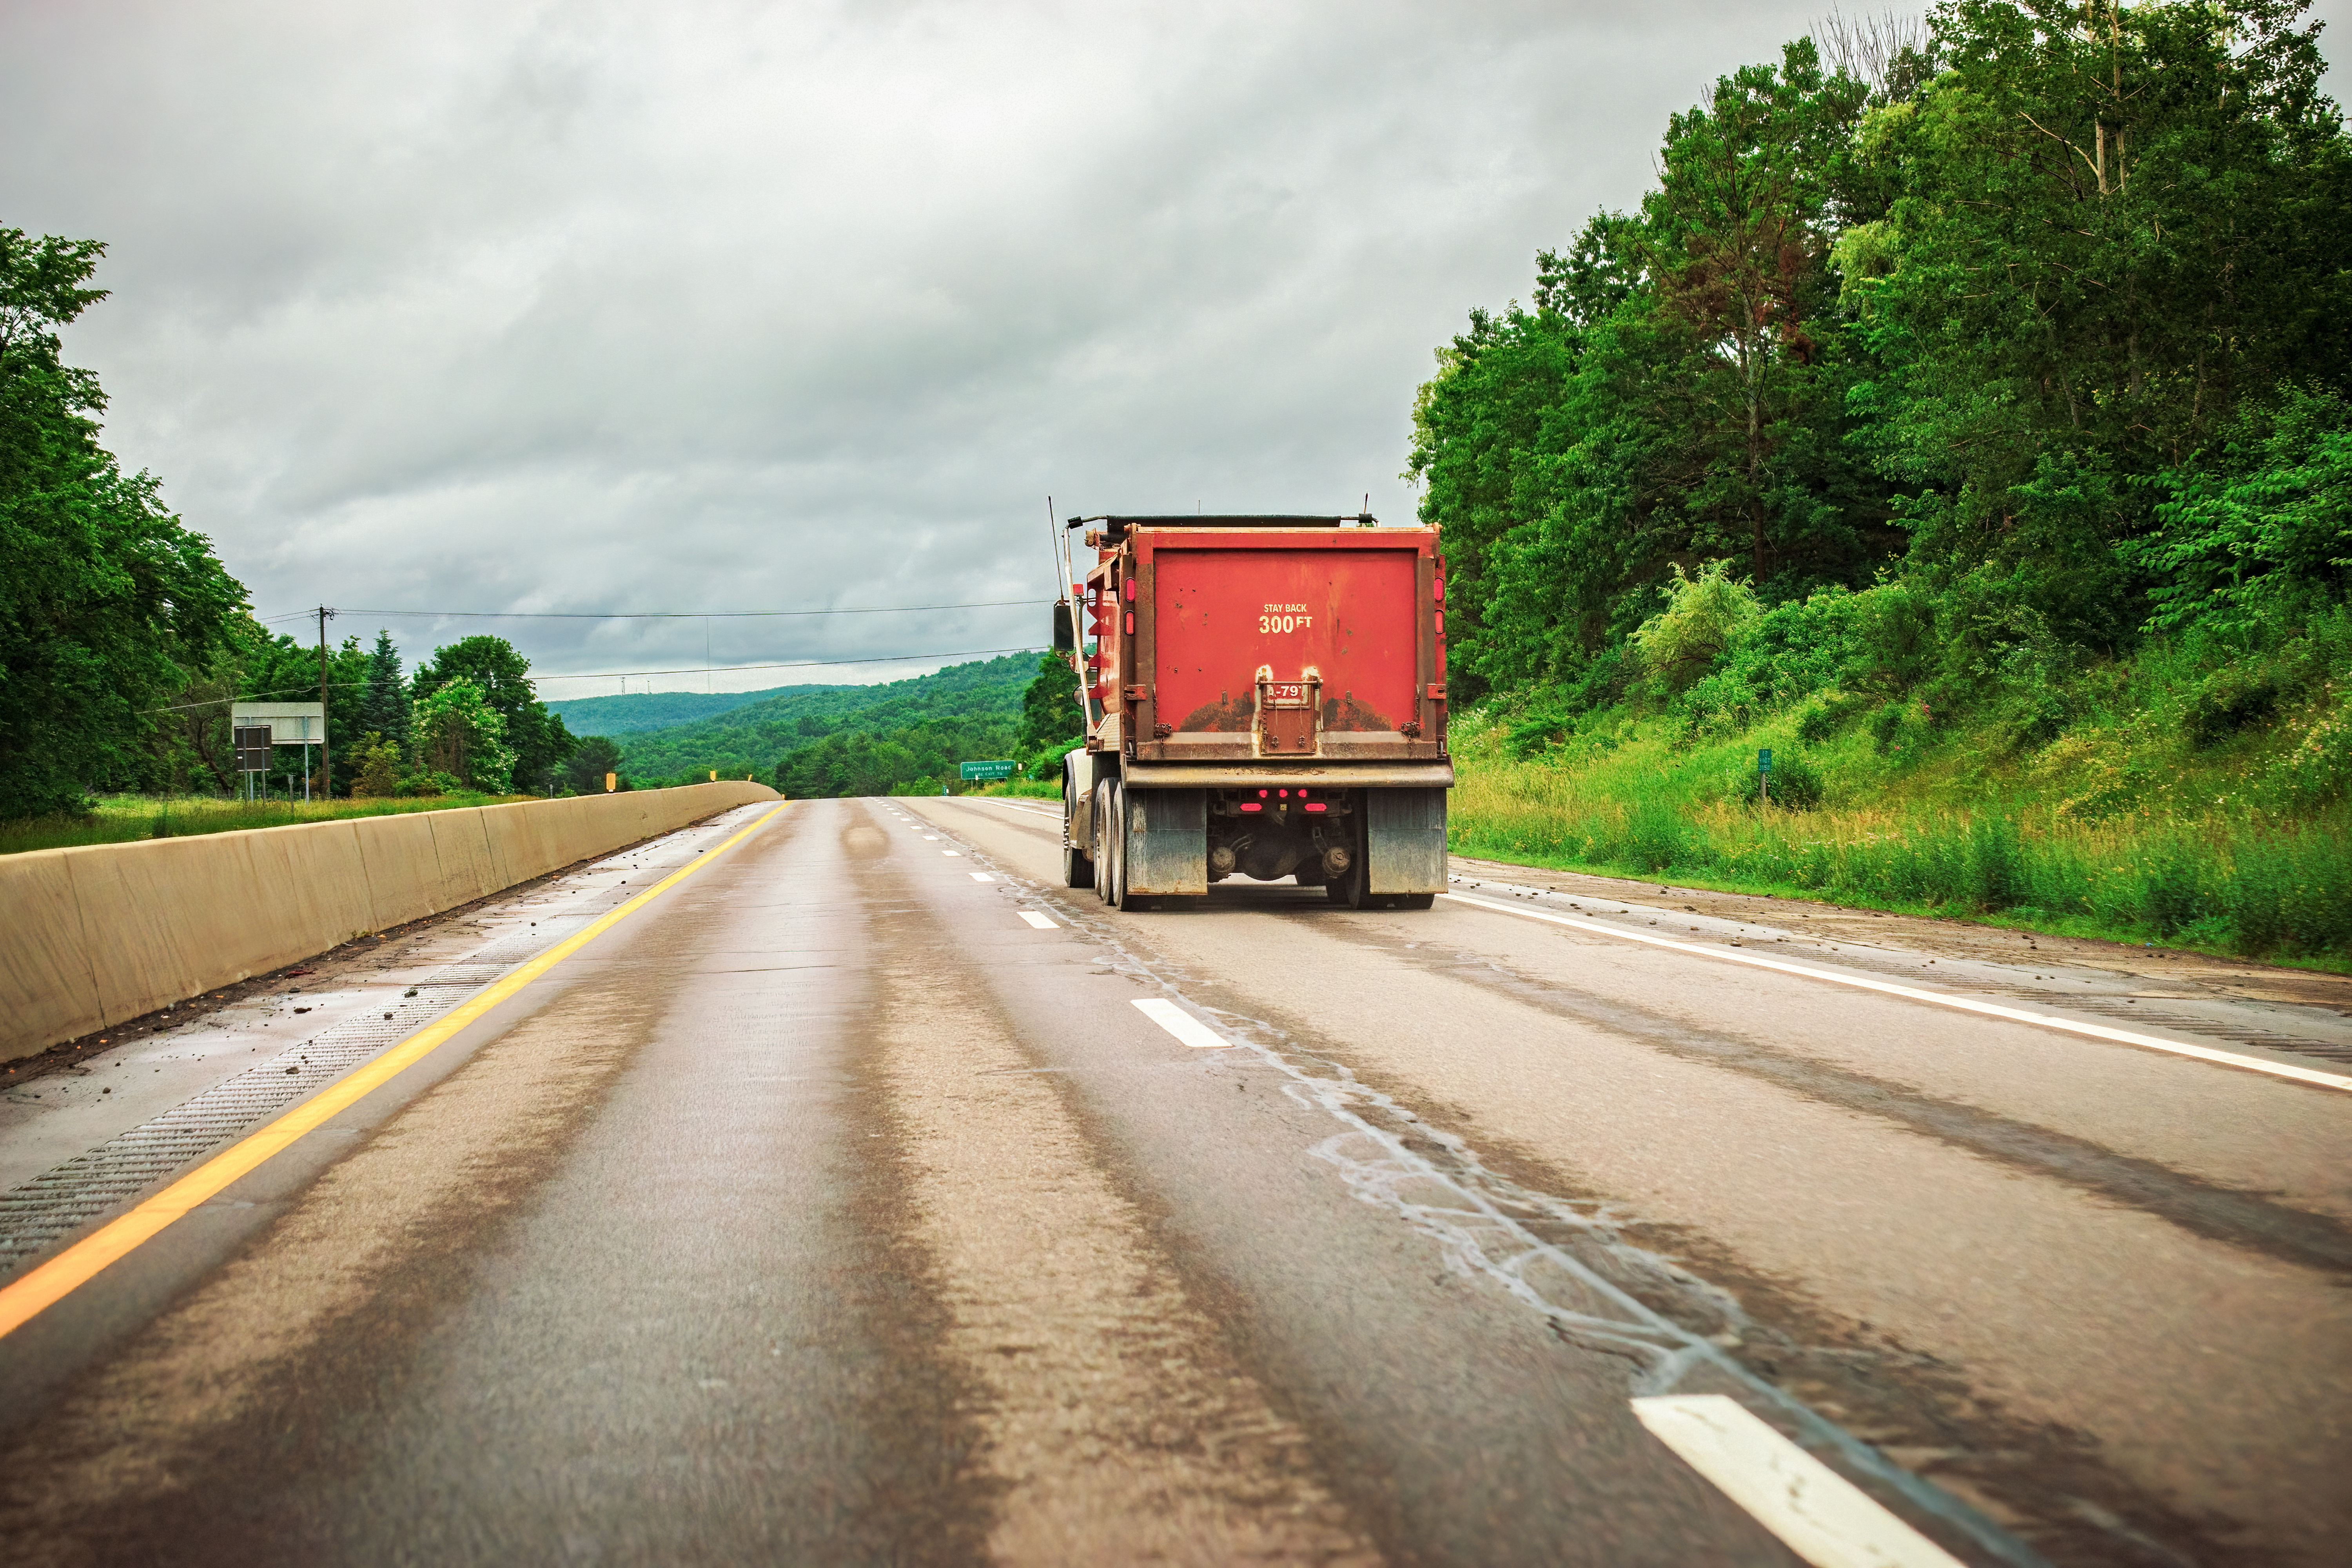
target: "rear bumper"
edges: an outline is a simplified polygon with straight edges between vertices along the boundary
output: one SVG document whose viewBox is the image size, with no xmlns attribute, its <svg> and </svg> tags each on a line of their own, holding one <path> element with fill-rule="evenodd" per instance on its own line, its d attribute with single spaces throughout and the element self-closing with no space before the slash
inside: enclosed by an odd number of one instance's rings
<svg viewBox="0 0 2352 1568">
<path fill-rule="evenodd" d="M 1456 780 L 1451 762 L 1337 764 L 1303 764 L 1239 761 L 1229 763 L 1163 763 L 1128 762 L 1120 771 L 1129 787 L 1139 789 L 1208 789 L 1280 786 L 1321 789 L 1373 788 L 1451 788 Z"/>
</svg>

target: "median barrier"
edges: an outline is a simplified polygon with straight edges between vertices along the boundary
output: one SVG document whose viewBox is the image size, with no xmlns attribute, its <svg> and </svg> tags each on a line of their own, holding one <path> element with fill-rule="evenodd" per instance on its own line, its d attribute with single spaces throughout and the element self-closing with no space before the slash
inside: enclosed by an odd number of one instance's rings
<svg viewBox="0 0 2352 1568">
<path fill-rule="evenodd" d="M 772 789 L 751 783 L 715 783 L 668 789 L 352 819 L 0 856 L 0 1060 L 15 1059 L 216 987 L 313 956 L 351 939 L 446 910 L 534 878 L 742 805 L 779 798 Z"/>
</svg>

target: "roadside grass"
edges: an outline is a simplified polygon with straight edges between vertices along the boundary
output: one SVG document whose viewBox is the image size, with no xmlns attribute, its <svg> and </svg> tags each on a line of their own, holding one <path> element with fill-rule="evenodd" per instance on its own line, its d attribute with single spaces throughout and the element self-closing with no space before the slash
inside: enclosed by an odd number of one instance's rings
<svg viewBox="0 0 2352 1568">
<path fill-rule="evenodd" d="M 1058 801 L 1063 795 L 1059 782 L 1048 780 L 1013 779 L 988 783 L 961 792 L 967 795 L 1054 800 Z"/>
<path fill-rule="evenodd" d="M 537 795 L 497 795 L 462 793 L 438 796 L 301 802 L 278 800 L 255 802 L 201 796 L 109 795 L 99 798 L 89 814 L 63 814 L 0 822 L 0 854 L 233 831 L 348 818 L 450 809 L 541 799 Z"/>
<path fill-rule="evenodd" d="M 1473 711 L 1453 731 L 1459 779 L 1450 805 L 1449 843 L 1457 852 L 1510 862 L 1635 877 L 1658 876 L 1727 891 L 1769 892 L 2075 935 L 2137 941 L 2352 973 L 2352 813 L 2262 811 L 2235 787 L 2261 760 L 2250 747 L 2219 755 L 2166 756 L 2161 733 L 2127 722 L 2063 737 L 2032 756 L 1989 732 L 1909 735 L 1890 750 L 1857 728 L 1801 744 L 1793 715 L 1711 741 L 1693 742 L 1671 716 L 1604 715 L 1591 730 L 1529 759 L 1514 758 L 1503 743 L 1505 726 Z M 1811 775 L 1813 809 L 1756 804 L 1755 750 L 1773 746 L 1783 777 Z"/>
</svg>

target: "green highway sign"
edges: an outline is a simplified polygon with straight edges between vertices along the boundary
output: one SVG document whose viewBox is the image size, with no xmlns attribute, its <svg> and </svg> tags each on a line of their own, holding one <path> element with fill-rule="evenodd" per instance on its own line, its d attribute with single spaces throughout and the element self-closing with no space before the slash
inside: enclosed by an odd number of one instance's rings
<svg viewBox="0 0 2352 1568">
<path fill-rule="evenodd" d="M 1011 760 L 965 761 L 960 764 L 961 778 L 966 781 L 990 781 L 1009 779 L 1016 764 Z"/>
<path fill-rule="evenodd" d="M 1768 773 L 1772 770 L 1772 754 L 1770 749 L 1759 749 L 1758 766 L 1759 772 Z"/>
</svg>

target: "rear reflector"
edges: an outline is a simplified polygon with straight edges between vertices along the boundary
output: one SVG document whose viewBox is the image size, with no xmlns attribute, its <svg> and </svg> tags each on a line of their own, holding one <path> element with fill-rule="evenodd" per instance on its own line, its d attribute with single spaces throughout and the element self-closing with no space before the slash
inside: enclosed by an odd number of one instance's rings
<svg viewBox="0 0 2352 1568">
<path fill-rule="evenodd" d="M 1255 812 L 1264 809 L 1258 802 L 1243 802 L 1238 809 L 1246 812 Z"/>
<path fill-rule="evenodd" d="M 1306 804 L 1305 809 L 1309 812 L 1321 812 L 1328 811 L 1328 804 L 1320 802 L 1310 802 Z"/>
</svg>

